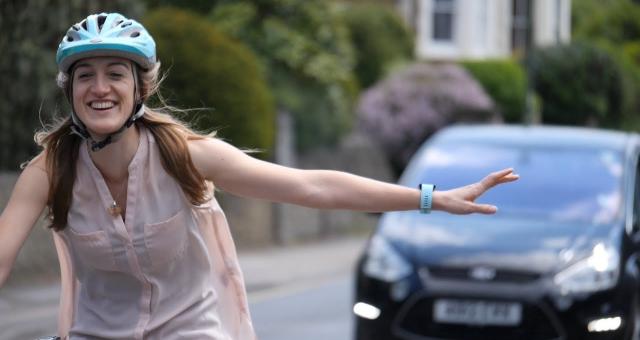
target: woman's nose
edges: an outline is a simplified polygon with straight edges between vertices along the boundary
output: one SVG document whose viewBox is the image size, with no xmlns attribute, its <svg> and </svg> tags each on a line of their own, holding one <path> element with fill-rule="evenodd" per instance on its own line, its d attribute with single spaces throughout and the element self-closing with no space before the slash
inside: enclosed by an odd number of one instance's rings
<svg viewBox="0 0 640 340">
<path fill-rule="evenodd" d="M 105 76 L 98 74 L 94 79 L 94 83 L 93 83 L 91 88 L 93 92 L 97 95 L 103 95 L 109 92 L 110 88 L 108 82 L 108 81 Z"/>
</svg>

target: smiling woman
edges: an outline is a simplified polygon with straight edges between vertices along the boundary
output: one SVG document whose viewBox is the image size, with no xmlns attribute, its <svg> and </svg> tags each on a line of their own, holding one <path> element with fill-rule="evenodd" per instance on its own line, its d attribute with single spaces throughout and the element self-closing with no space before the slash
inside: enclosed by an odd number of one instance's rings
<svg viewBox="0 0 640 340">
<path fill-rule="evenodd" d="M 124 125 L 127 120 L 133 113 L 134 103 L 139 101 L 136 86 L 134 64 L 126 59 L 114 57 L 104 58 L 97 57 L 83 60 L 72 68 L 72 85 L 73 111 L 86 126 L 93 139 L 103 139 L 112 132 Z"/>
<path fill-rule="evenodd" d="M 62 285 L 59 332 L 64 339 L 255 339 L 247 304 L 245 289 L 231 234 L 223 213 L 213 196 L 212 186 L 237 195 L 326 209 L 347 209 L 367 211 L 414 210 L 441 210 L 453 213 L 495 213 L 496 206 L 474 203 L 475 199 L 494 186 L 519 179 L 510 168 L 494 172 L 481 181 L 464 187 L 434 192 L 432 185 L 423 185 L 421 190 L 376 181 L 336 171 L 291 169 L 255 159 L 231 145 L 213 137 L 197 133 L 165 111 L 143 105 L 157 88 L 160 63 L 156 59 L 155 42 L 142 25 L 117 13 L 102 13 L 89 16 L 71 27 L 60 43 L 57 55 L 59 73 L 58 80 L 72 106 L 72 113 L 50 129 L 37 134 L 37 140 L 44 150 L 25 167 L 0 218 L 0 286 L 6 280 L 17 254 L 43 209 L 47 207 L 61 268 Z"/>
</svg>

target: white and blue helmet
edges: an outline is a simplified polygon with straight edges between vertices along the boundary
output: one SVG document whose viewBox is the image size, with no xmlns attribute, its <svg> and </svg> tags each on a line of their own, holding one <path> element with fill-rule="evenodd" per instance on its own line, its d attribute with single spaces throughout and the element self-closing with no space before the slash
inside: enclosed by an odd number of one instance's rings
<svg viewBox="0 0 640 340">
<path fill-rule="evenodd" d="M 89 15 L 86 19 L 71 26 L 59 44 L 56 56 L 56 60 L 59 70 L 68 74 L 71 67 L 75 62 L 83 58 L 102 56 L 113 56 L 122 57 L 133 61 L 145 70 L 152 68 L 156 62 L 156 46 L 154 40 L 144 27 L 137 21 L 129 19 L 118 13 L 102 13 Z"/>
</svg>

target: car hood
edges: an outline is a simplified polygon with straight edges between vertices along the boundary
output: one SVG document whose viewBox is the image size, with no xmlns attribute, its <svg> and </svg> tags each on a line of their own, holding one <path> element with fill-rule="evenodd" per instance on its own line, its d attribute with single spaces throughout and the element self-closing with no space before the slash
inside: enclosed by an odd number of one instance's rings
<svg viewBox="0 0 640 340">
<path fill-rule="evenodd" d="M 417 266 L 435 266 L 458 267 L 484 266 L 541 273 L 555 272 L 571 263 L 590 255 L 594 246 L 599 243 L 613 244 L 619 237 L 623 228 L 615 228 L 611 225 L 595 225 L 584 223 L 574 223 L 512 219 L 493 216 L 456 216 L 437 213 L 430 215 L 422 215 L 406 212 L 385 214 L 382 218 L 379 233 L 392 244 L 394 248 Z"/>
</svg>

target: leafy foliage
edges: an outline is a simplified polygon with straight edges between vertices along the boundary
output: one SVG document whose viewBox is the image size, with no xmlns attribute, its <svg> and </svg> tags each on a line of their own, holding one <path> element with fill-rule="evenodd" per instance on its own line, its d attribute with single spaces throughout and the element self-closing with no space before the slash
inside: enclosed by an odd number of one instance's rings
<svg viewBox="0 0 640 340">
<path fill-rule="evenodd" d="M 170 7 L 179 8 L 185 10 L 189 10 L 195 13 L 208 13 L 216 4 L 218 0 L 146 0 L 144 1 L 147 6 L 147 8 L 151 10 L 163 7 Z"/>
<path fill-rule="evenodd" d="M 237 1 L 221 0 L 210 15 L 210 19 L 221 29 L 249 45 L 260 58 L 267 73 L 270 86 L 275 96 L 278 109 L 292 113 L 294 117 L 298 149 L 304 149 L 319 145 L 335 143 L 350 127 L 353 119 L 351 109 L 358 88 L 352 72 L 353 64 L 353 53 L 348 37 L 348 32 L 336 14 L 332 6 L 321 0 L 241 0 Z"/>
<path fill-rule="evenodd" d="M 38 150 L 33 140 L 33 133 L 42 127 L 40 120 L 45 121 L 57 111 L 68 112 L 68 106 L 61 92 L 57 87 L 55 81 L 57 70 L 55 55 L 59 42 L 71 25 L 81 20 L 90 14 L 100 11 L 117 11 L 128 16 L 137 17 L 143 9 L 135 3 L 120 0 L 108 1 L 71 1 L 49 0 L 45 1 L 25 0 L 23 1 L 0 1 L 0 47 L 2 54 L 0 60 L 0 123 L 0 169 L 16 171 L 20 164 L 36 154 Z"/>
<path fill-rule="evenodd" d="M 273 102 L 257 58 L 248 48 L 220 32 L 207 20 L 190 12 L 169 8 L 161 8 L 150 12 L 145 17 L 145 25 L 157 42 L 158 54 L 161 61 L 172 69 L 164 83 L 171 94 L 172 102 L 183 107 L 212 107 L 214 111 L 208 110 L 188 111 L 188 120 L 194 121 L 198 129 L 205 130 L 220 128 L 219 135 L 230 140 L 238 146 L 268 150 L 273 146 L 274 112 Z"/>
<path fill-rule="evenodd" d="M 524 70 L 520 64 L 513 60 L 487 60 L 483 61 L 469 61 L 461 63 L 483 87 L 496 103 L 497 108 L 503 115 L 506 121 L 512 123 L 521 122 L 523 114 L 525 110 L 526 84 L 526 75 Z"/>
<path fill-rule="evenodd" d="M 344 7 L 342 14 L 350 32 L 351 41 L 355 49 L 356 60 L 355 71 L 361 87 L 366 88 L 372 85 L 381 78 L 392 68 L 398 64 L 412 60 L 414 48 L 414 36 L 405 25 L 402 19 L 389 6 L 368 4 L 355 4 Z"/>
<path fill-rule="evenodd" d="M 613 57 L 605 50 L 590 44 L 580 42 L 569 45 L 552 47 L 534 51 L 532 57 L 532 76 L 534 85 L 543 102 L 542 117 L 544 122 L 556 124 L 587 125 L 602 124 L 606 126 L 617 126 L 620 121 L 624 99 L 624 89 L 623 80 L 620 68 Z"/>
<path fill-rule="evenodd" d="M 582 0 L 572 2 L 573 30 L 572 34 L 575 41 L 582 41 L 590 44 L 594 44 L 607 51 L 620 67 L 622 75 L 622 87 L 623 99 L 621 119 L 617 127 L 624 129 L 637 129 L 640 119 L 640 72 L 640 6 L 637 1 L 627 0 Z"/>
<path fill-rule="evenodd" d="M 640 37 L 640 6 L 630 0 L 581 0 L 577 1 L 572 1 L 573 25 L 573 37 L 579 40 L 587 39 L 594 41 L 606 41 L 616 43 L 623 43 L 629 41 L 638 40 Z"/>
<path fill-rule="evenodd" d="M 369 89 L 362 95 L 358 108 L 359 126 L 372 136 L 380 145 L 398 173 L 405 167 L 409 159 L 426 138 L 442 127 L 457 122 L 485 122 L 499 119 L 498 115 L 494 113 L 492 101 L 479 84 L 461 66 L 450 64 L 428 64 L 416 63 L 390 76 Z"/>
</svg>

